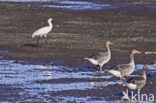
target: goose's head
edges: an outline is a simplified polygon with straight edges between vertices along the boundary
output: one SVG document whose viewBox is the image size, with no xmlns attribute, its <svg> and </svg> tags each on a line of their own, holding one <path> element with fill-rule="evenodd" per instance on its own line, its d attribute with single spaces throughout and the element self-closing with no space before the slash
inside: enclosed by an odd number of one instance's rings
<svg viewBox="0 0 156 103">
<path fill-rule="evenodd" d="M 111 45 L 115 44 L 109 41 L 108 42 L 107 40 L 106 45 L 110 45 L 111 43 Z"/>
<path fill-rule="evenodd" d="M 140 54 L 141 52 L 135 49 L 133 49 L 132 52 L 132 54 Z"/>
</svg>

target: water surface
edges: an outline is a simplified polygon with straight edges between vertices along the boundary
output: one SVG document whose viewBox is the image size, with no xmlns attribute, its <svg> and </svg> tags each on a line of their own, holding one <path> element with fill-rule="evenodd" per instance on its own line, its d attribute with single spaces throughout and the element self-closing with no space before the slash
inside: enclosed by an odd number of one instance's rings
<svg viewBox="0 0 156 103">
<path fill-rule="evenodd" d="M 0 97 L 0 101 L 3 102 L 20 101 L 29 102 L 73 102 L 73 101 L 89 103 L 92 102 L 94 103 L 101 102 L 105 103 L 108 102 L 107 98 L 104 93 L 106 91 L 111 93 L 111 89 L 108 87 L 113 86 L 118 86 L 118 81 L 116 78 L 112 80 L 113 76 L 111 75 L 105 75 L 104 71 L 100 74 L 98 73 L 96 69 L 86 68 L 77 68 L 61 66 L 57 66 L 52 63 L 48 63 L 45 65 L 40 64 L 36 65 L 31 64 L 27 64 L 23 61 L 17 62 L 13 60 L 4 60 L 2 56 L 0 59 L 0 93 L 1 91 Z M 136 66 L 136 71 L 141 69 L 144 66 L 140 64 Z M 153 74 L 154 76 L 155 74 L 156 68 L 151 66 L 150 67 Z M 112 101 L 119 101 L 119 99 L 116 99 Z M 98 92 L 95 95 L 94 92 Z M 102 91 L 101 93 L 99 92 Z"/>
<path fill-rule="evenodd" d="M 24 6 L 32 6 L 45 7 L 58 9 L 67 10 L 99 10 L 103 8 L 107 8 L 112 6 L 109 4 L 94 2 L 90 1 L 86 1 L 70 0 L 0 0 L 1 1 L 10 2 L 8 1 L 17 2 L 44 2 L 42 3 L 47 2 L 51 3 L 49 4 L 44 4 L 40 5 L 34 4 L 36 5 L 30 4 L 21 4 Z M 53 3 L 55 4 L 50 4 Z"/>
<path fill-rule="evenodd" d="M 98 0 L 93 2 L 94 1 L 89 0 L 91 1 L 74 0 L 0 0 L 1 1 L 10 2 L 10 1 L 15 3 L 12 4 L 22 6 L 32 6 L 51 8 L 59 9 L 64 10 L 69 10 L 80 11 L 85 10 L 83 11 L 88 10 L 95 10 L 110 9 L 125 8 L 125 9 L 127 8 L 131 8 L 140 9 L 145 8 L 156 9 L 156 6 L 154 5 L 147 5 L 149 6 L 145 5 L 117 5 L 107 4 L 103 2 L 99 2 Z M 42 2 L 42 4 L 31 4 L 33 3 L 27 4 L 19 4 L 19 2 Z"/>
</svg>

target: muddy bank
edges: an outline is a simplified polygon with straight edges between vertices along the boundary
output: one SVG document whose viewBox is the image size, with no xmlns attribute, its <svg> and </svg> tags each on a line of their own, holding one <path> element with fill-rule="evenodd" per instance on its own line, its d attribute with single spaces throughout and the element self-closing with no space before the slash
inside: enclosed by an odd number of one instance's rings
<svg viewBox="0 0 156 103">
<path fill-rule="evenodd" d="M 1 64 L 0 73 L 0 93 L 0 101 L 3 102 L 55 102 L 94 102 L 120 102 L 123 95 L 122 93 L 126 88 L 118 84 L 118 79 L 109 74 L 104 72 L 105 69 L 120 63 L 127 63 L 129 60 L 129 55 L 132 49 L 137 49 L 143 53 L 135 56 L 136 66 L 135 72 L 130 76 L 140 75 L 142 66 L 151 62 L 156 56 L 154 55 L 145 56 L 144 51 L 155 51 L 156 49 L 155 45 L 156 41 L 156 13 L 156 9 L 134 8 L 127 8 L 109 9 L 93 11 L 65 11 L 47 8 L 18 6 L 6 3 L 0 3 L 0 66 Z M 85 57 L 105 50 L 105 42 L 109 40 L 115 44 L 111 45 L 112 57 L 111 61 L 105 65 L 101 74 L 99 74 L 96 68 L 88 62 L 83 59 Z M 33 39 L 31 37 L 32 33 L 39 28 L 47 25 L 47 20 L 50 16 L 54 19 L 54 27 L 52 32 L 48 36 L 48 40 L 50 47 L 45 44 L 45 40 L 41 39 L 39 47 L 33 46 L 36 42 L 37 38 Z M 155 68 L 149 65 L 151 70 L 147 71 L 147 84 L 141 91 L 141 93 L 153 94 L 156 95 L 155 88 L 156 85 L 155 80 L 156 76 Z M 55 26 L 59 24 L 59 28 Z"/>
<path fill-rule="evenodd" d="M 47 8 L 29 7 L 12 5 L 7 3 L 0 3 L 0 36 L 1 34 L 0 42 L 0 46 L 1 50 L 5 50 L 9 52 L 0 54 L 9 59 L 24 60 L 34 63 L 35 62 L 42 62 L 55 61 L 72 66 L 90 65 L 88 62 L 83 60 L 83 58 L 89 55 L 98 53 L 100 51 L 105 51 L 105 42 L 109 40 L 115 43 L 111 46 L 112 56 L 111 62 L 106 65 L 108 66 L 113 65 L 119 63 L 124 63 L 129 61 L 129 55 L 130 51 L 134 48 L 140 50 L 141 52 L 150 51 L 155 51 L 156 49 L 155 45 L 156 41 L 156 20 L 156 9 L 134 8 L 129 8 L 125 9 L 123 8 L 92 11 L 64 11 L 53 9 Z M 48 41 L 51 47 L 46 46 L 44 38 L 40 42 L 40 47 L 34 47 L 33 44 L 35 44 L 37 39 L 32 39 L 31 36 L 33 32 L 39 28 L 47 25 L 47 19 L 51 16 L 54 20 L 54 27 L 52 32 L 48 36 Z M 148 63 L 152 61 L 155 57 L 155 55 L 144 56 L 146 55 L 142 54 L 136 56 L 136 63 Z M 60 26 L 56 28 L 56 24 Z"/>
</svg>

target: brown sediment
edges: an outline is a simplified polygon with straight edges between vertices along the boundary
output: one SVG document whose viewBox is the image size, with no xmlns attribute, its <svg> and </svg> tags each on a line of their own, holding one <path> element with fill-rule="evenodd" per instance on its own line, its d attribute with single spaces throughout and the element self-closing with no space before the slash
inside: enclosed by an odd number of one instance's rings
<svg viewBox="0 0 156 103">
<path fill-rule="evenodd" d="M 146 51 L 155 51 L 156 35 L 156 22 L 156 9 L 134 8 L 124 8 L 110 9 L 87 11 L 66 11 L 48 8 L 30 7 L 12 5 L 7 3 L 0 3 L 0 37 L 0 46 L 1 50 L 6 50 L 10 52 L 1 54 L 10 59 L 24 60 L 32 62 L 41 61 L 60 61 L 65 64 L 73 66 L 83 65 L 90 64 L 82 58 L 89 56 L 90 54 L 97 53 L 100 51 L 105 51 L 105 44 L 108 40 L 113 41 L 114 45 L 110 47 L 112 52 L 112 59 L 108 65 L 125 62 L 128 62 L 129 58 L 130 51 L 135 48 L 143 53 L 139 55 L 136 55 L 135 60 L 138 63 L 147 63 L 156 57 L 153 55 L 145 56 L 144 53 Z M 54 19 L 54 27 L 52 31 L 48 36 L 48 42 L 50 43 L 51 47 L 46 46 L 44 38 L 40 40 L 40 44 L 39 48 L 32 45 L 36 43 L 37 38 L 33 40 L 31 37 L 32 33 L 39 28 L 47 25 L 47 19 L 51 17 Z M 56 28 L 56 24 L 60 26 Z"/>
<path fill-rule="evenodd" d="M 88 11 L 66 11 L 54 9 L 46 8 L 32 7 L 18 6 L 6 3 L 0 3 L 0 50 L 9 51 L 7 52 L 0 53 L 6 59 L 22 60 L 27 61 L 31 63 L 37 62 L 55 62 L 59 65 L 76 66 L 93 66 L 83 59 L 83 58 L 95 53 L 106 50 L 105 45 L 106 41 L 110 41 L 114 43 L 114 45 L 111 45 L 112 56 L 111 60 L 108 64 L 104 65 L 104 69 L 107 65 L 108 67 L 113 66 L 119 63 L 127 63 L 129 60 L 129 55 L 132 49 L 137 49 L 143 53 L 135 56 L 135 63 L 150 63 L 156 56 L 152 55 L 145 56 L 144 53 L 146 51 L 156 51 L 156 24 L 156 9 L 134 8 L 124 8 L 108 9 Z M 27 100 L 31 100 L 38 103 L 43 101 L 39 101 L 39 96 L 44 97 L 44 95 L 47 100 L 51 100 L 53 102 L 58 102 L 59 97 L 81 97 L 83 98 L 90 97 L 90 101 L 98 99 L 109 100 L 121 100 L 122 96 L 122 91 L 124 91 L 126 87 L 120 86 L 118 84 L 112 85 L 105 87 L 80 90 L 75 89 L 55 91 L 49 91 L 45 92 L 44 90 L 40 92 L 39 88 L 35 88 L 40 94 L 35 95 L 31 96 L 27 90 L 29 88 L 22 86 L 18 88 L 18 84 L 8 85 L 0 84 L 1 92 L 0 98 L 5 101 L 6 100 L 14 102 L 18 100 L 23 100 L 23 102 L 27 102 Z M 45 84 L 57 85 L 55 84 L 80 83 L 100 82 L 113 81 L 118 81 L 118 79 L 116 78 L 107 79 L 103 78 L 90 78 L 86 77 L 82 78 L 63 78 L 44 80 L 34 80 L 35 76 L 32 83 L 39 85 L 42 84 L 47 85 Z M 31 37 L 33 32 L 39 28 L 47 25 L 47 19 L 51 17 L 53 18 L 55 23 L 52 31 L 47 37 L 51 47 L 47 46 L 45 43 L 45 38 L 41 39 L 38 47 L 34 46 L 36 42 L 37 38 L 33 39 Z M 140 91 L 145 94 L 146 92 L 155 94 L 155 76 L 151 78 L 148 77 L 146 86 Z M 133 0 L 124 0 L 99 0 L 99 2 L 104 2 L 114 4 L 118 4 L 119 1 L 124 4 L 135 4 L 135 2 L 129 2 Z M 57 70 L 63 74 L 66 73 L 79 73 L 85 71 L 75 68 L 71 70 L 62 69 L 61 71 Z M 142 0 L 143 2 L 140 3 L 148 4 L 156 2 L 153 0 Z M 89 74 L 87 69 L 85 74 L 89 76 Z M 56 28 L 56 24 L 60 26 Z M 90 75 L 95 75 L 94 72 Z M 139 71 L 134 73 L 139 74 Z M 25 94 L 19 94 L 23 92 Z M 48 94 L 50 96 L 45 96 Z"/>
</svg>

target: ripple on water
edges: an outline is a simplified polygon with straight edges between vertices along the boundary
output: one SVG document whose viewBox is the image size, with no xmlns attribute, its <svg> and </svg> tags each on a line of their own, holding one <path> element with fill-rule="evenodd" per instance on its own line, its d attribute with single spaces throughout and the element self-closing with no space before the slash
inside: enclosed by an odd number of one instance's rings
<svg viewBox="0 0 156 103">
<path fill-rule="evenodd" d="M 43 5 L 42 7 L 57 8 L 61 9 L 74 10 L 100 10 L 100 9 L 112 7 L 110 4 L 103 4 L 92 2 L 78 1 L 62 1 L 60 2 L 56 2 L 60 4 L 66 4 L 64 5 Z"/>
<path fill-rule="evenodd" d="M 93 87 L 107 87 L 107 86 L 119 84 L 119 82 L 117 81 L 105 81 L 103 82 L 90 82 L 90 85 Z"/>
<path fill-rule="evenodd" d="M 1 49 L 0 53 L 8 53 L 8 51 L 2 50 Z"/>
<path fill-rule="evenodd" d="M 0 0 L 1 1 L 10 2 L 8 1 L 17 2 L 32 2 L 36 1 L 43 2 L 48 2 L 52 0 Z"/>
</svg>

